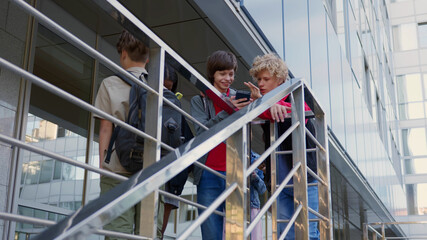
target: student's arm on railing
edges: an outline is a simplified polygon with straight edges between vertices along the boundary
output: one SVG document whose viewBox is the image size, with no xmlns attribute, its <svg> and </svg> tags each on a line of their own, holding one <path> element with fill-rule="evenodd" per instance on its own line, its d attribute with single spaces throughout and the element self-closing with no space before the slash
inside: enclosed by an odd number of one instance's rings
<svg viewBox="0 0 427 240">
<path fill-rule="evenodd" d="M 288 112 L 291 112 L 291 104 L 287 102 L 286 102 L 282 99 L 260 115 L 259 117 L 263 119 L 276 121 L 279 122 L 283 122 L 285 117 Z"/>
<path fill-rule="evenodd" d="M 104 161 L 105 155 L 107 151 L 111 137 L 113 130 L 113 126 L 112 122 L 109 121 L 104 119 L 100 119 L 99 141 L 99 157 L 100 155 L 99 163 L 99 167 L 102 168 L 102 162 Z"/>
<path fill-rule="evenodd" d="M 191 99 L 191 115 L 196 119 L 207 127 L 209 128 L 229 116 L 228 112 L 222 111 L 215 116 L 211 116 L 211 119 L 208 112 L 209 110 L 208 106 L 205 109 L 205 105 L 201 96 L 197 95 Z M 196 135 L 198 135 L 206 130 L 197 125 L 194 125 L 196 131 Z"/>
</svg>

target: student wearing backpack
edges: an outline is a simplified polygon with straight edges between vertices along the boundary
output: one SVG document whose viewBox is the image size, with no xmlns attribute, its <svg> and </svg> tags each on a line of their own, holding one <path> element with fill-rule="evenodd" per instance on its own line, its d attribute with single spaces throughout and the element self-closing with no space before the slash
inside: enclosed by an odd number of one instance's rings
<svg viewBox="0 0 427 240">
<path fill-rule="evenodd" d="M 95 102 L 95 107 L 115 117 L 120 120 L 125 121 L 129 111 L 129 98 L 131 86 L 117 76 L 111 76 L 102 80 Z M 149 48 L 143 43 L 135 38 L 127 31 L 123 31 L 116 46 L 117 50 L 120 55 L 120 63 L 122 67 L 142 81 L 146 82 L 147 72 L 145 68 L 149 55 Z M 105 119 L 100 119 L 99 142 L 99 152 L 100 160 L 99 164 L 101 168 L 127 177 L 131 177 L 132 173 L 128 171 L 122 166 L 118 157 L 115 151 L 113 151 L 108 163 L 104 161 L 109 145 L 111 137 L 113 133 L 113 123 Z M 140 204 L 138 204 L 128 210 L 120 216 L 108 224 L 104 226 L 104 229 L 138 235 L 139 233 L 139 222 L 140 218 L 139 213 Z M 102 175 L 100 181 L 101 195 L 122 182 L 117 180 L 103 176 Z M 104 239 L 117 239 L 107 237 Z"/>
<path fill-rule="evenodd" d="M 216 51 L 208 58 L 207 65 L 207 73 L 208 79 L 215 88 L 225 97 L 229 97 L 231 101 L 238 109 L 242 108 L 250 103 L 249 99 L 235 99 L 236 90 L 229 88 L 234 80 L 235 73 L 237 69 L 237 62 L 236 58 L 232 53 L 224 51 Z M 197 202 L 205 206 L 209 206 L 225 189 L 225 180 L 207 171 L 195 166 L 193 170 L 194 182 L 197 186 Z M 208 97 L 203 97 L 198 95 L 191 98 L 191 115 L 200 122 L 209 128 L 226 118 L 229 114 L 218 106 Z M 226 172 L 226 145 L 222 142 L 210 152 L 199 160 L 200 162 L 224 175 Z M 208 219 L 201 224 L 202 238 L 205 240 L 211 239 L 216 240 L 222 239 L 223 233 L 223 217 L 213 213 Z M 197 136 L 205 130 L 197 125 L 194 125 Z M 216 210 L 224 211 L 224 203 Z M 199 209 L 199 216 L 204 210 Z"/>
<path fill-rule="evenodd" d="M 190 166 L 170 180 L 165 184 L 165 190 L 170 193 L 174 194 L 178 196 L 182 194 L 183 189 L 188 177 L 188 175 L 192 169 L 192 166 Z M 176 92 L 178 84 L 178 76 L 174 68 L 169 64 L 165 64 L 164 75 L 164 87 L 172 92 L 176 95 L 178 99 L 182 98 L 183 94 Z M 160 239 L 163 239 L 164 233 L 166 229 L 171 211 L 179 207 L 179 201 L 165 196 L 163 196 L 163 204 L 164 202 L 163 213 L 161 235 Z M 182 143 L 186 143 L 194 137 L 188 124 L 184 116 L 182 116 L 181 129 L 181 135 L 180 133 Z M 161 216 L 161 210 L 157 213 Z"/>
<path fill-rule="evenodd" d="M 272 53 L 256 57 L 250 70 L 250 75 L 259 83 L 257 87 L 251 83 L 244 83 L 251 89 L 251 98 L 256 99 L 261 97 L 280 85 L 285 82 L 288 76 L 288 69 L 284 61 L 276 55 Z M 274 105 L 259 116 L 260 118 L 278 122 L 278 131 L 279 135 L 283 134 L 291 125 L 290 119 L 285 119 L 286 115 L 291 112 L 291 104 L 287 95 Z M 294 196 L 292 188 L 286 188 L 278 195 L 277 215 L 278 219 L 290 220 L 294 212 Z M 277 184 L 280 184 L 288 174 L 293 165 L 292 155 L 288 154 L 280 154 L 277 158 L 277 166 L 276 170 L 277 176 Z M 308 186 L 308 206 L 318 212 L 318 190 L 317 186 Z M 311 152 L 307 154 L 307 166 L 316 173 L 317 171 L 316 152 Z M 317 228 L 317 222 L 309 222 L 309 232 L 310 240 L 314 240 L 319 239 L 319 232 Z M 282 151 L 292 150 L 292 136 L 288 136 L 281 144 L 279 148 Z M 264 134 L 264 139 L 266 144 L 266 148 L 270 146 L 269 137 L 269 122 L 263 126 Z M 291 240 L 295 239 L 294 225 L 284 239 Z M 314 135 L 314 127 L 312 121 L 307 119 L 305 123 L 307 128 Z M 315 143 L 310 139 L 306 137 L 306 149 L 315 148 Z M 286 227 L 287 223 L 279 223 L 278 227 L 279 237 Z M 307 179 L 308 183 L 317 183 L 316 179 L 308 174 Z M 266 161 L 267 171 L 266 177 L 270 176 L 271 171 L 269 161 Z M 309 107 L 305 102 L 305 111 L 310 111 Z M 309 212 L 309 218 L 316 218 L 316 216 Z M 269 179 L 266 179 L 266 183 L 268 184 Z M 293 184 L 292 180 L 288 183 Z"/>
</svg>

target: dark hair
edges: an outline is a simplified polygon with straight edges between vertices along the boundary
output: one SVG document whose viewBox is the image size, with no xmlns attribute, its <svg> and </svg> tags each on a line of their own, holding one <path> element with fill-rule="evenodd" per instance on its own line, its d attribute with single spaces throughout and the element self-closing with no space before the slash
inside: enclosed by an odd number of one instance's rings
<svg viewBox="0 0 427 240">
<path fill-rule="evenodd" d="M 207 76 L 212 85 L 214 80 L 214 75 L 216 71 L 230 70 L 233 69 L 235 73 L 237 70 L 237 60 L 234 54 L 230 52 L 220 50 L 213 53 L 213 54 L 208 57 L 207 64 Z"/>
<path fill-rule="evenodd" d="M 117 43 L 116 47 L 119 54 L 124 50 L 128 53 L 129 56 L 132 61 L 142 62 L 146 62 L 148 59 L 149 53 L 149 49 L 144 43 L 137 39 L 131 34 L 127 31 L 123 30 Z"/>
<path fill-rule="evenodd" d="M 164 80 L 169 80 L 173 82 L 173 87 L 172 85 L 171 91 L 175 93 L 177 88 L 178 80 L 178 76 L 174 68 L 170 65 L 166 63 L 165 65 L 164 72 Z"/>
</svg>

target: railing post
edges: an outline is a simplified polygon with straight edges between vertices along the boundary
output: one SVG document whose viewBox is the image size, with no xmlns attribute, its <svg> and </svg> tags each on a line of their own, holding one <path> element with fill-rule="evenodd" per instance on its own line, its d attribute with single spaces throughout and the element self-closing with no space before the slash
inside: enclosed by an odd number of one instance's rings
<svg viewBox="0 0 427 240">
<path fill-rule="evenodd" d="M 385 240 L 386 239 L 385 232 L 385 224 L 383 224 L 385 223 L 381 224 L 381 240 Z"/>
<path fill-rule="evenodd" d="M 302 209 L 300 213 L 297 217 L 294 225 L 295 233 L 295 240 L 308 240 L 309 236 L 308 208 L 307 185 L 306 155 L 305 120 L 304 97 L 304 86 L 302 85 L 291 94 L 292 110 L 292 124 L 293 124 L 299 121 L 300 125 L 293 131 L 292 136 L 293 164 L 294 167 L 299 161 L 301 163 L 301 167 L 297 171 L 293 178 L 294 189 L 294 202 L 295 210 L 298 205 L 302 205 Z"/>
<path fill-rule="evenodd" d="M 328 216 L 329 222 L 319 221 L 319 225 L 320 239 L 325 240 L 332 239 L 332 220 L 331 205 L 330 172 L 329 157 L 327 133 L 327 127 L 324 112 L 321 116 L 316 114 L 314 124 L 315 128 L 316 138 L 326 151 L 323 151 L 317 147 L 316 149 L 317 169 L 317 173 L 320 178 L 329 185 L 320 184 L 318 185 L 319 203 L 319 213 L 324 216 Z"/>
<path fill-rule="evenodd" d="M 270 178 L 271 184 L 271 194 L 272 194 L 276 191 L 277 185 L 276 167 L 277 159 L 276 149 L 271 153 L 270 158 L 270 164 L 271 174 Z M 278 234 L 277 213 L 277 200 L 274 202 L 271 207 L 272 227 L 272 240 L 277 240 L 278 238 Z M 270 122 L 270 144 L 273 145 L 278 136 L 277 129 L 277 124 L 274 123 L 276 122 Z"/>
<path fill-rule="evenodd" d="M 150 50 L 150 66 L 148 70 L 149 74 L 147 81 L 149 86 L 159 93 L 159 97 L 151 93 L 147 92 L 146 108 L 145 131 L 146 133 L 160 141 L 161 137 L 162 112 L 163 92 L 164 64 L 165 52 L 163 48 L 155 48 Z M 154 238 L 156 238 L 158 199 L 158 191 L 155 191 L 146 197 L 141 201 L 140 222 L 139 227 L 140 231 L 140 235 Z M 144 142 L 144 158 L 143 167 L 145 168 L 157 162 L 160 158 L 160 146 L 159 142 L 155 142 L 145 139 Z"/>
<path fill-rule="evenodd" d="M 244 232 L 246 228 L 246 198 L 247 194 L 246 185 L 246 174 L 248 155 L 248 139 L 247 126 L 245 125 L 238 131 L 227 139 L 226 162 L 226 186 L 228 187 L 235 182 L 239 185 L 226 200 L 225 239 L 229 240 L 244 240 Z"/>
<path fill-rule="evenodd" d="M 368 240 L 369 236 L 368 238 L 368 226 L 365 222 L 363 225 L 363 240 Z"/>
</svg>

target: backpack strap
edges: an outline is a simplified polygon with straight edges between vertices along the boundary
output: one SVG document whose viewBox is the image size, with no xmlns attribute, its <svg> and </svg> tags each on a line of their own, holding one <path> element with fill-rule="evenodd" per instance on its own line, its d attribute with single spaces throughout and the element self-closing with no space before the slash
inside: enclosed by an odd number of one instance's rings
<svg viewBox="0 0 427 240">
<path fill-rule="evenodd" d="M 210 120 L 211 116 L 210 112 L 207 105 L 207 103 L 206 98 L 201 95 L 199 95 L 203 103 L 205 112 L 208 114 L 208 117 Z"/>
<path fill-rule="evenodd" d="M 117 137 L 121 127 L 119 126 L 115 126 L 112 135 L 110 139 L 109 145 L 107 150 L 107 154 L 104 160 L 105 163 L 109 164 L 113 150 L 113 146 L 115 141 Z M 131 86 L 133 86 L 135 83 L 126 77 L 119 73 L 117 73 L 116 76 L 118 77 L 126 83 Z M 140 80 L 143 81 L 146 79 L 147 75 L 146 73 L 141 73 L 141 74 L 139 77 Z M 128 72 L 132 74 L 129 70 Z"/>
<path fill-rule="evenodd" d="M 104 161 L 105 163 L 109 164 L 110 162 L 111 155 L 113 151 L 113 148 L 112 150 L 115 141 L 118 135 L 119 131 L 121 127 L 120 126 L 116 126 L 113 131 L 112 135 L 110 139 L 109 145 L 107 150 L 107 154 Z"/>
</svg>

